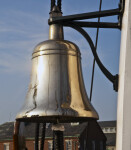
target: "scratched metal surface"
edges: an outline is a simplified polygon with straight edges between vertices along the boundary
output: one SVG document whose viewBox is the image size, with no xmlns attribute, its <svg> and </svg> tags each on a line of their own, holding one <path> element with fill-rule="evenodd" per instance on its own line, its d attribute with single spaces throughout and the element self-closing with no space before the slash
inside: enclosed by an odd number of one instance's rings
<svg viewBox="0 0 131 150">
<path fill-rule="evenodd" d="M 28 121 L 41 122 L 45 121 L 46 122 L 72 122 L 85 120 L 90 119 L 98 119 L 98 115 L 97 113 L 91 104 L 89 100 L 85 89 L 82 72 L 81 65 L 81 55 L 78 47 L 74 43 L 64 40 L 63 31 L 63 27 L 60 25 L 54 24 L 56 25 L 50 25 L 49 36 L 49 40 L 42 42 L 36 46 L 32 55 L 32 70 L 31 79 L 29 87 L 24 105 L 21 110 L 18 114 L 16 118 L 22 121 L 24 120 Z"/>
<path fill-rule="evenodd" d="M 37 46 L 32 56 L 33 57 L 32 62 L 32 69 L 31 80 L 25 102 L 24 106 L 21 111 L 16 118 L 30 117 L 37 116 L 60 116 L 65 118 L 66 116 L 73 117 L 83 117 L 98 118 L 98 116 L 94 109 L 90 103 L 88 98 L 86 92 L 83 80 L 81 67 L 80 52 L 77 46 L 72 43 L 68 41 L 49 40 L 44 42 Z"/>
</svg>

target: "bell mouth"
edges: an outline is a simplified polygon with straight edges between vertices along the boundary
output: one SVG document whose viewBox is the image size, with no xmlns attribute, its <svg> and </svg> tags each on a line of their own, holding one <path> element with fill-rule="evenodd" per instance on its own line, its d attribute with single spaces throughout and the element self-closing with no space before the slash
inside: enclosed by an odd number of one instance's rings
<svg viewBox="0 0 131 150">
<path fill-rule="evenodd" d="M 43 116 L 45 117 L 39 116 L 32 116 L 34 117 L 31 117 L 27 118 L 29 117 L 20 118 L 16 119 L 17 121 L 24 122 L 41 123 L 68 123 L 73 122 L 71 123 L 76 122 L 85 122 L 94 120 L 98 120 L 98 118 L 90 117 L 78 117 L 64 116 L 60 117 L 62 116 Z"/>
</svg>

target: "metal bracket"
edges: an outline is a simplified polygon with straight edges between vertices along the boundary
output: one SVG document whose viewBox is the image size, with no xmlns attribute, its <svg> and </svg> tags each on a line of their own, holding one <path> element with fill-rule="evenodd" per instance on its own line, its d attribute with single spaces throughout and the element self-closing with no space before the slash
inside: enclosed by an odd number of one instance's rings
<svg viewBox="0 0 131 150">
<path fill-rule="evenodd" d="M 72 22 L 69 23 L 68 21 L 67 25 L 65 22 L 64 25 L 65 23 L 67 27 L 68 26 L 74 29 L 80 33 L 82 36 L 83 34 L 83 36 L 89 44 L 92 51 L 92 53 L 96 61 L 96 62 L 98 65 L 100 69 L 103 73 L 113 84 L 113 88 L 117 93 L 118 89 L 118 74 L 116 75 L 112 75 L 106 68 L 102 63 L 100 59 L 99 58 L 97 53 L 93 42 L 91 38 L 87 32 L 82 28 L 78 25 L 72 21 Z"/>
<path fill-rule="evenodd" d="M 119 7 L 120 11 L 120 15 L 118 17 L 119 24 L 120 26 L 120 30 L 122 27 L 122 20 L 125 7 L 125 0 L 120 0 Z"/>
<path fill-rule="evenodd" d="M 87 13 L 78 14 L 65 16 L 55 17 L 50 18 L 48 21 L 48 23 L 49 25 L 54 24 L 63 24 L 64 22 L 77 21 L 78 21 L 78 22 L 81 27 L 85 27 L 102 28 L 116 28 L 121 29 L 122 23 L 122 17 L 124 12 L 125 0 L 120 0 L 119 8 L 115 9 L 100 11 L 91 12 Z M 99 22 L 101 23 L 95 22 L 80 22 L 78 20 L 92 19 L 95 18 L 101 17 L 116 16 L 114 15 L 118 15 L 118 21 L 117 23 L 105 22 Z"/>
<path fill-rule="evenodd" d="M 53 17 L 48 20 L 48 23 L 49 25 L 54 24 L 60 24 L 64 26 L 71 27 L 73 28 L 82 34 L 89 44 L 90 46 L 95 59 L 99 67 L 106 77 L 113 83 L 113 87 L 115 91 L 118 91 L 118 82 L 119 76 L 117 75 L 112 75 L 104 66 L 100 60 L 95 49 L 95 47 L 90 37 L 84 29 L 81 28 L 83 27 L 100 28 L 108 28 L 121 29 L 122 25 L 122 19 L 124 11 L 125 4 L 125 0 L 120 0 L 119 8 L 115 9 L 100 11 L 85 13 L 72 15 L 56 17 Z M 90 19 L 102 17 L 114 16 L 117 15 L 118 15 L 118 21 L 117 23 L 109 22 L 88 22 L 78 21 L 81 20 Z"/>
</svg>

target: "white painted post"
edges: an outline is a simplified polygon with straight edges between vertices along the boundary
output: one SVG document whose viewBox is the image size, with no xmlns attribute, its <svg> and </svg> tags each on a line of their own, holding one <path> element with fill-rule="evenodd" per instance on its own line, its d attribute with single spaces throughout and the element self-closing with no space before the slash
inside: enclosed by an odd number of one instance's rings
<svg viewBox="0 0 131 150">
<path fill-rule="evenodd" d="M 120 56 L 119 79 L 118 101 L 117 116 L 117 137 L 116 150 L 131 150 L 131 0 L 125 0 L 125 11 L 123 17 L 122 27 L 121 44 Z"/>
</svg>

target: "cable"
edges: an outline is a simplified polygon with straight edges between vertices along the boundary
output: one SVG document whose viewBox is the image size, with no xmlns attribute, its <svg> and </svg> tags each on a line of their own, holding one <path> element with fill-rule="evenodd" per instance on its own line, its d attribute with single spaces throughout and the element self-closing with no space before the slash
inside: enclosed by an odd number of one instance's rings
<svg viewBox="0 0 131 150">
<path fill-rule="evenodd" d="M 90 102 L 92 98 L 93 85 L 94 81 L 94 77 L 95 65 L 95 59 L 94 57 L 93 63 L 92 76 L 91 82 L 90 95 Z M 99 28 L 97 28 L 96 36 L 95 49 L 96 50 L 97 50 L 98 38 L 99 32 Z M 99 11 L 100 13 L 102 5 L 102 0 L 100 0 Z M 98 19 L 98 24 L 100 21 L 100 16 Z"/>
</svg>

